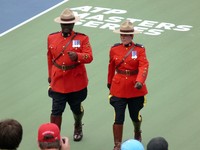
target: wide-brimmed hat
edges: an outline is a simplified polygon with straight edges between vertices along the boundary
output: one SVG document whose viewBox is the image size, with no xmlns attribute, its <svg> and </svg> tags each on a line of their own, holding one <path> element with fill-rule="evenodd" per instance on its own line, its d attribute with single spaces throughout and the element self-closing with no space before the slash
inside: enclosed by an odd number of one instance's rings
<svg viewBox="0 0 200 150">
<path fill-rule="evenodd" d="M 60 16 L 54 19 L 55 22 L 65 24 L 69 24 L 78 22 L 80 19 L 79 17 L 74 15 L 73 11 L 68 8 L 66 8 L 61 14 Z"/>
<path fill-rule="evenodd" d="M 120 29 L 115 30 L 113 31 L 114 33 L 123 34 L 137 34 L 141 32 L 134 30 L 134 26 L 133 23 L 128 20 L 127 20 L 120 25 Z"/>
</svg>

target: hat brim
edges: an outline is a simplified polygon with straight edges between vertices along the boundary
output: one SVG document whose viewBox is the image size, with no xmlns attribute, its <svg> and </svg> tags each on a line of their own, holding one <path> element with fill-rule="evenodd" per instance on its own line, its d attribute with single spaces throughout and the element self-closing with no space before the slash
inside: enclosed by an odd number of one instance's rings
<svg viewBox="0 0 200 150">
<path fill-rule="evenodd" d="M 58 23 L 67 24 L 75 23 L 79 21 L 80 21 L 80 17 L 76 16 L 75 15 L 75 19 L 71 21 L 64 21 L 60 19 L 62 18 L 58 17 L 53 20 Z"/>
<path fill-rule="evenodd" d="M 140 32 L 136 30 L 133 32 L 121 32 L 120 29 L 116 29 L 118 30 L 113 30 L 114 33 L 121 34 L 139 34 Z"/>
</svg>

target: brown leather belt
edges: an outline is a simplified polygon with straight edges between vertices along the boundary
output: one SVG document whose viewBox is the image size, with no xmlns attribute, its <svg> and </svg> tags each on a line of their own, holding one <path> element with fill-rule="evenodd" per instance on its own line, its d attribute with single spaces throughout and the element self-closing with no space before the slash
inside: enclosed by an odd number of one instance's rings
<svg viewBox="0 0 200 150">
<path fill-rule="evenodd" d="M 54 65 L 55 66 L 60 69 L 64 71 L 73 69 L 79 65 L 79 63 L 71 65 L 60 65 L 58 64 L 54 61 L 52 61 Z"/>
<path fill-rule="evenodd" d="M 128 75 L 129 76 L 138 74 L 138 70 L 122 70 L 116 69 L 116 72 L 119 74 Z"/>
</svg>

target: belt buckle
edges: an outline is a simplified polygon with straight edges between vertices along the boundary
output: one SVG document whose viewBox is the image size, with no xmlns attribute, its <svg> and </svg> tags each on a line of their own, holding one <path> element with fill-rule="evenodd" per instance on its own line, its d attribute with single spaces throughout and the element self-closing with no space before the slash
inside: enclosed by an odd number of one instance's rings
<svg viewBox="0 0 200 150">
<path fill-rule="evenodd" d="M 130 70 L 125 70 L 126 75 L 131 75 L 131 74 Z"/>
<path fill-rule="evenodd" d="M 64 65 L 62 65 L 61 68 L 64 72 L 66 70 L 66 66 Z"/>
</svg>

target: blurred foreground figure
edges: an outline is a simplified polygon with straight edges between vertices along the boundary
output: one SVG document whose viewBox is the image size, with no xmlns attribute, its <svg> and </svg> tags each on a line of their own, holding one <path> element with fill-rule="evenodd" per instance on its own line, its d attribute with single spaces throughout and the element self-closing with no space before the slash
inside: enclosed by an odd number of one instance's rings
<svg viewBox="0 0 200 150">
<path fill-rule="evenodd" d="M 0 149 L 11 150 L 16 150 L 19 146 L 22 140 L 23 133 L 23 129 L 21 124 L 16 120 L 12 119 L 4 119 L 6 120 L 1 120 L 0 123 Z"/>
<path fill-rule="evenodd" d="M 156 138 L 152 138 L 147 145 L 147 150 L 168 150 L 168 143 L 165 138 L 161 137 L 154 137 Z"/>
<path fill-rule="evenodd" d="M 134 139 L 130 139 L 122 143 L 121 148 L 121 150 L 144 150 L 144 148 L 142 144 L 142 143 L 137 140 Z"/>
<path fill-rule="evenodd" d="M 61 137 L 60 132 L 60 131 L 57 125 L 53 123 L 45 123 L 41 125 L 40 126 L 38 129 L 38 145 L 40 149 L 41 150 L 70 150 L 69 140 L 68 137 Z"/>
</svg>

